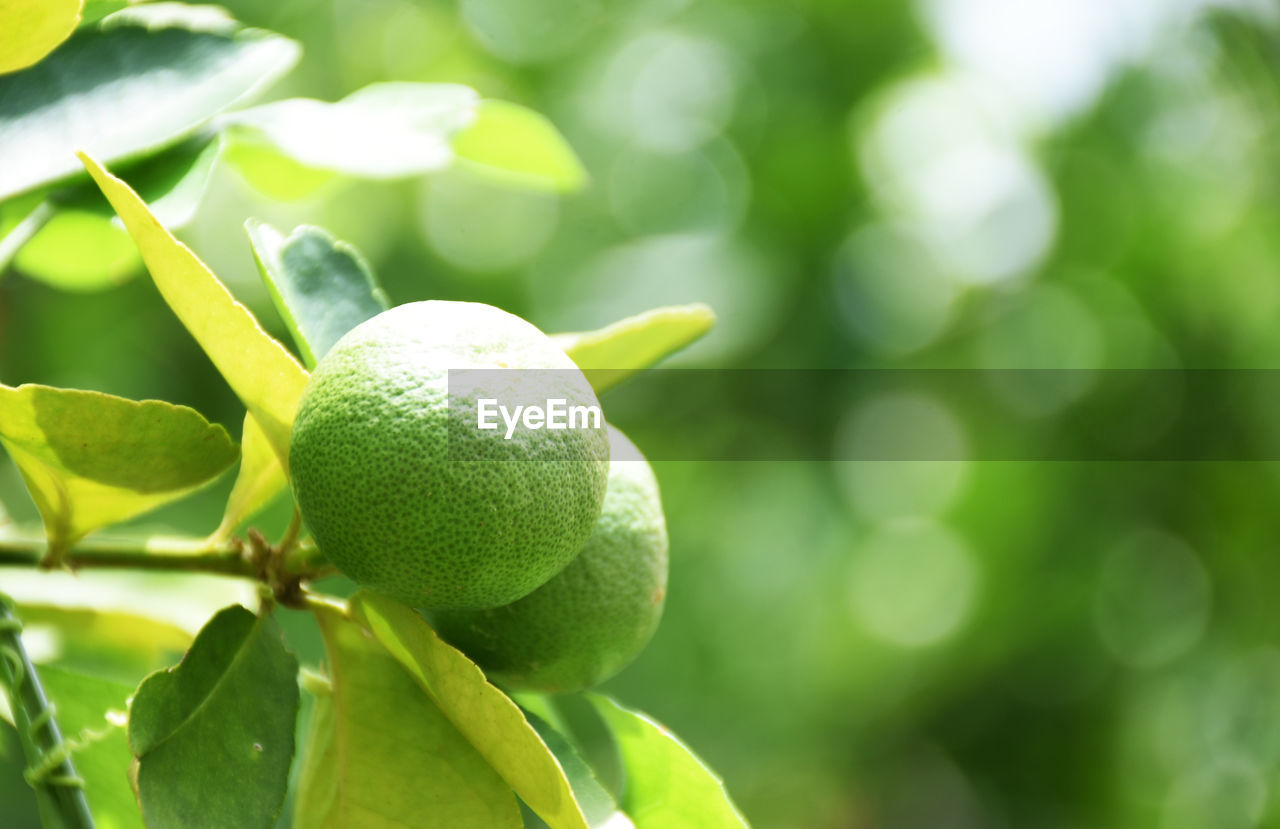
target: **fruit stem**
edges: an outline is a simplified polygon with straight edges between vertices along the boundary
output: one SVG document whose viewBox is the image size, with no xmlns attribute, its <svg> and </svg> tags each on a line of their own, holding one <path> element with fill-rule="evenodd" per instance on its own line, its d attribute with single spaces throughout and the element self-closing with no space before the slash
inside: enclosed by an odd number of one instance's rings
<svg viewBox="0 0 1280 829">
<path fill-rule="evenodd" d="M 284 535 L 276 547 L 281 556 L 287 556 L 297 544 L 302 526 L 302 517 L 299 509 L 295 506 L 290 523 Z"/>
</svg>

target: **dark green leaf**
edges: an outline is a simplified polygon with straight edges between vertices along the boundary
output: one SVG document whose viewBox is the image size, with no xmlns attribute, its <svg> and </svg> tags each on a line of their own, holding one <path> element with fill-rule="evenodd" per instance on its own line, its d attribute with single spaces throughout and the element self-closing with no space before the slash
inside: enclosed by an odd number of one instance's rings
<svg viewBox="0 0 1280 829">
<path fill-rule="evenodd" d="M 0 80 L 0 199 L 83 175 L 74 153 L 82 149 L 108 162 L 154 153 L 194 131 L 219 111 L 279 77 L 298 59 L 297 44 L 272 33 L 243 29 L 212 8 L 165 4 L 153 7 L 141 6 L 118 12 L 97 26 L 81 29 L 44 61 Z"/>
<path fill-rule="evenodd" d="M 297 829 L 347 829 L 454 829 L 460 827 L 514 829 L 520 826 L 519 810 L 509 788 L 399 664 L 366 631 L 335 609 L 320 607 L 313 609 L 324 637 L 332 681 L 329 690 L 319 689 L 296 805 L 294 824 Z"/>
<path fill-rule="evenodd" d="M 279 312 L 290 330 L 308 368 L 313 368 L 321 357 L 350 329 L 387 309 L 389 304 L 366 263 L 353 247 L 335 239 L 322 228 L 307 226 L 296 228 L 287 238 L 268 225 L 251 219 L 246 225 L 260 273 Z"/>
<path fill-rule="evenodd" d="M 526 718 L 555 756 L 570 783 L 575 798 L 592 829 L 598 829 L 607 825 L 612 829 L 619 829 L 622 824 L 618 817 L 618 809 L 613 799 L 600 783 L 591 768 L 582 758 L 567 737 L 561 734 L 546 721 L 525 709 Z"/>
<path fill-rule="evenodd" d="M 28 385 L 13 388 L 0 385 L 0 441 L 13 457 L 44 520 L 51 548 L 60 550 L 95 529 L 139 514 L 190 492 L 213 479 L 233 462 L 238 452 L 223 427 L 211 424 L 192 409 L 159 401 L 134 401 L 97 392 Z"/>
<path fill-rule="evenodd" d="M 625 708 L 603 695 L 587 694 L 590 700 L 610 727 L 621 753 L 626 772 L 626 787 L 621 805 L 638 829 L 740 829 L 748 825 L 729 799 L 721 780 L 667 729 L 644 715 Z"/>
<path fill-rule="evenodd" d="M 285 647 L 278 625 L 268 616 L 260 617 L 237 605 L 221 611 L 203 628 L 183 660 L 174 668 L 149 676 L 138 689 L 129 711 L 128 747 L 138 759 L 137 788 L 143 815 L 149 827 L 207 827 L 214 815 L 220 825 L 248 828 L 272 826 L 283 802 L 294 751 L 294 725 L 298 707 L 297 660 Z"/>
</svg>

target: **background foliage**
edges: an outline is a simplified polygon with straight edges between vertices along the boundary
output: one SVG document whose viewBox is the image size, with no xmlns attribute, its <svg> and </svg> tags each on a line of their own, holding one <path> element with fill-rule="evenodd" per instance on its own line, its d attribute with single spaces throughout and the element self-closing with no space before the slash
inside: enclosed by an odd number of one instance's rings
<svg viewBox="0 0 1280 829">
<path fill-rule="evenodd" d="M 294 38 L 304 46 L 302 62 L 271 91 L 335 101 L 370 82 L 451 80 L 547 114 L 568 138 L 590 175 L 588 190 L 568 197 L 504 187 L 502 181 L 455 170 L 405 182 L 307 181 L 286 204 L 262 196 L 222 166 L 184 237 L 278 337 L 288 338 L 260 280 L 241 226 L 243 216 L 288 228 L 305 220 L 353 242 L 369 259 L 393 303 L 431 297 L 486 301 L 520 313 L 548 331 L 583 330 L 659 305 L 701 300 L 714 306 L 722 321 L 680 360 L 714 367 L 966 366 L 976 368 L 1273 367 L 1280 352 L 1279 21 L 1273 9 L 1248 3 L 1047 0 L 814 0 L 796 6 L 755 0 L 333 0 L 226 4 L 238 19 Z M 673 542 L 668 613 L 652 646 L 605 690 L 665 721 L 724 775 L 744 814 L 758 827 L 1280 827 L 1274 464 L 657 463 Z M 108 285 L 67 292 L 25 275 L 21 260 L 0 280 L 0 380 L 91 389 L 188 405 L 233 431 L 244 411 L 145 278 L 127 240 Z M 917 423 L 920 435 L 962 453 L 969 424 L 935 400 L 856 398 L 838 388 L 824 390 L 824 403 L 843 412 L 831 443 L 875 441 L 877 422 Z M 15 595 L 81 594 L 87 603 L 118 609 L 171 578 L 2 572 L 0 584 Z M 149 591 L 148 609 L 191 631 L 239 593 L 213 578 Z M 218 522 L 231 477 L 189 499 L 139 519 L 146 527 L 204 533 Z M 1223 389 L 1233 419 L 1274 456 L 1274 409 L 1243 387 Z M 8 461 L 0 468 L 0 500 L 16 524 L 40 521 Z M 320 635 L 297 613 L 281 619 L 301 661 L 315 664 Z M 25 803 L 20 759 L 8 734 L 0 803 Z M 1036 403 L 1056 410 L 1090 394 L 1089 384 L 1061 389 Z M 289 512 L 280 504 L 264 523 L 282 531 Z M 637 442 L 660 455 L 660 433 Z M 1036 416 L 1014 392 L 1009 408 Z"/>
</svg>

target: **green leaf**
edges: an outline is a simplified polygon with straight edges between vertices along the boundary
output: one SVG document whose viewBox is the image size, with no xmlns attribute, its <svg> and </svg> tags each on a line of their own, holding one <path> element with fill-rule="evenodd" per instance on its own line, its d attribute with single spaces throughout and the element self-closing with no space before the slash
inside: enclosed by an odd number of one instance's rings
<svg viewBox="0 0 1280 829">
<path fill-rule="evenodd" d="M 0 441 L 11 454 L 44 520 L 53 562 L 69 545 L 93 530 L 138 515 L 188 493 L 212 480 L 233 462 L 238 452 L 223 427 L 209 423 L 193 409 L 160 401 L 134 401 L 97 392 L 27 385 L 14 388 L 0 385 Z"/>
<path fill-rule="evenodd" d="M 29 242 L 52 218 L 56 213 L 56 206 L 47 199 L 45 191 L 36 191 L 0 203 L 0 278 L 6 273 L 9 265 L 21 248 Z"/>
<path fill-rule="evenodd" d="M 146 0 L 85 0 L 80 25 L 82 27 L 92 25 L 108 15 L 125 8 L 136 2 L 142 2 Z"/>
<path fill-rule="evenodd" d="M 142 200 L 126 184 L 103 169 L 96 161 L 81 153 L 81 159 L 130 232 L 160 292 L 256 420 L 286 470 L 290 430 L 307 374 L 282 344 L 267 335 L 248 309 L 240 304 L 204 264 L 159 223 Z"/>
<path fill-rule="evenodd" d="M 49 656 L 40 660 L 41 664 L 78 672 L 85 672 L 126 683 L 130 691 L 148 674 L 177 660 L 190 645 L 192 637 L 184 630 L 166 622 L 127 613 L 97 610 L 23 604 L 20 609 L 26 635 L 43 637 L 52 650 Z"/>
<path fill-rule="evenodd" d="M 28 276 L 66 291 L 95 291 L 116 285 L 140 271 L 141 262 L 138 251 L 99 189 L 91 181 L 65 189 L 49 197 L 56 214 L 17 252 L 16 265 Z M 203 136 L 174 147 L 131 167 L 123 177 L 151 206 L 155 216 L 168 227 L 182 227 L 191 221 L 208 185 L 222 144 Z"/>
<path fill-rule="evenodd" d="M 80 149 L 109 162 L 148 155 L 190 134 L 223 109 L 276 79 L 295 63 L 300 52 L 294 42 L 269 32 L 237 28 L 236 23 L 210 7 L 159 4 L 121 10 L 95 27 L 81 29 L 47 59 L 15 74 L 0 76 L 0 186 L 0 199 L 84 175 L 74 159 Z M 146 112 L 148 117 L 131 117 L 124 114 Z"/>
<path fill-rule="evenodd" d="M 705 335 L 715 324 L 715 314 L 708 306 L 699 304 L 658 308 L 618 321 L 596 331 L 555 335 L 554 339 L 583 371 L 596 391 L 600 392 L 622 381 L 637 371 L 653 365 Z"/>
<path fill-rule="evenodd" d="M 525 717 L 555 756 L 570 783 L 575 798 L 592 829 L 607 826 L 611 829 L 620 829 L 629 824 L 629 820 L 621 817 L 614 800 L 597 779 L 595 774 L 569 740 L 544 719 L 526 710 Z"/>
<path fill-rule="evenodd" d="M 524 187 L 557 191 L 571 191 L 579 188 L 587 181 L 586 171 L 575 153 L 550 121 L 540 114 L 524 107 L 503 101 L 485 100 L 480 104 L 475 121 L 453 140 L 454 152 L 466 168 L 498 181 Z"/>
<path fill-rule="evenodd" d="M 462 653 L 441 640 L 420 615 L 404 605 L 373 593 L 361 592 L 351 599 L 352 613 L 397 660 L 526 804 L 554 829 L 587 827 L 587 822 L 574 798 L 570 783 L 554 755 L 526 719 L 518 705 L 486 680 L 481 670 Z"/>
<path fill-rule="evenodd" d="M 241 440 L 241 464 L 220 525 L 209 538 L 211 545 L 228 539 L 240 524 L 268 505 L 276 495 L 287 487 L 287 477 L 268 439 L 251 414 L 246 413 Z"/>
<path fill-rule="evenodd" d="M 246 224 L 259 270 L 277 309 L 292 334 L 307 367 L 313 368 L 321 357 L 349 330 L 389 308 L 389 303 L 364 260 L 351 245 L 337 240 L 320 227 L 298 226 L 287 239 L 269 225 L 250 219 Z"/>
<path fill-rule="evenodd" d="M 222 152 L 223 143 L 220 138 L 200 135 L 127 168 L 121 176 L 147 204 L 155 218 L 168 228 L 183 228 L 193 219 L 212 178 L 213 171 Z M 62 199 L 66 206 L 95 211 L 111 220 L 113 224 L 123 230 L 123 222 L 114 213 L 100 191 L 89 181 L 77 188 L 74 200 Z"/>
<path fill-rule="evenodd" d="M 96 824 L 104 829 L 143 829 L 143 819 L 129 781 L 129 769 L 133 758 L 129 751 L 125 727 L 125 711 L 133 686 L 66 669 L 42 666 L 39 675 L 54 706 L 67 745 L 73 749 L 72 760 L 78 773 L 85 782 L 85 795 Z"/>
<path fill-rule="evenodd" d="M 36 63 L 47 55 L 74 31 L 80 20 L 82 0 L 0 0 L 0 74 L 18 70 Z"/>
<path fill-rule="evenodd" d="M 70 209 L 56 212 L 34 237 L 17 251 L 13 264 L 27 276 L 65 291 L 89 292 L 103 290 L 123 283 L 138 272 L 141 264 L 136 248 L 123 230 L 113 225 L 109 218 L 92 211 Z"/>
<path fill-rule="evenodd" d="M 712 829 L 748 826 L 730 800 L 721 780 L 667 729 L 644 715 L 621 706 L 609 698 L 594 693 L 586 695 L 611 729 L 622 756 L 627 778 L 622 806 L 638 829 Z"/>
<path fill-rule="evenodd" d="M 338 173 L 310 168 L 284 155 L 262 137 L 250 132 L 229 130 L 223 134 L 226 145 L 225 158 L 229 165 L 238 171 L 241 177 L 260 193 L 275 201 L 295 201 L 312 195 L 337 178 Z"/>
<path fill-rule="evenodd" d="M 252 171 L 262 166 L 262 153 L 271 153 L 304 169 L 374 179 L 391 179 L 423 174 L 443 168 L 453 161 L 450 139 L 473 120 L 479 100 L 474 90 L 454 84 L 380 83 L 362 88 L 336 104 L 310 99 L 290 99 L 232 113 L 218 121 L 233 148 L 227 159 L 235 165 L 242 161 L 240 145 L 255 149 L 254 166 L 240 168 L 253 184 Z"/>
<path fill-rule="evenodd" d="M 148 827 L 206 827 L 214 815 L 219 825 L 247 828 L 272 826 L 284 800 L 294 749 L 295 723 L 299 700 L 296 658 L 286 649 L 280 629 L 270 616 L 257 616 L 237 604 L 221 611 L 203 628 L 182 661 L 172 669 L 152 674 L 139 686 L 129 710 L 128 744 L 137 760 L 137 797 Z"/>
<path fill-rule="evenodd" d="M 317 702 L 295 806 L 294 825 L 299 829 L 360 827 L 366 829 L 452 829 L 456 827 L 519 828 L 519 810 L 509 788 L 396 661 L 360 627 L 332 608 L 314 607 L 324 639 L 332 681 L 328 694 L 317 688 Z"/>
</svg>

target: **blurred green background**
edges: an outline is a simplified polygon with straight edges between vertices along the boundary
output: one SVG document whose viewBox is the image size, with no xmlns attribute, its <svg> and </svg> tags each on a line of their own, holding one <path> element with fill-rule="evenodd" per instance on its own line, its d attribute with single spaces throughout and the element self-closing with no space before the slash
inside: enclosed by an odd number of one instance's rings
<svg viewBox="0 0 1280 829">
<path fill-rule="evenodd" d="M 185 239 L 282 338 L 240 225 L 252 215 L 282 226 L 318 222 L 365 252 L 394 302 L 440 297 L 492 302 L 553 331 L 589 329 L 656 305 L 705 300 L 720 314 L 718 329 L 673 364 L 712 367 L 827 368 L 895 366 L 1082 369 L 1048 392 L 1005 389 L 1008 409 L 1031 421 L 1088 399 L 1102 369 L 1276 367 L 1280 356 L 1280 14 L 1270 2 L 1186 0 L 804 0 L 457 0 L 241 0 L 227 4 L 236 17 L 302 41 L 304 60 L 269 96 L 335 99 L 376 80 L 456 81 L 545 112 L 568 137 L 592 176 L 588 190 L 566 198 L 512 190 L 456 172 L 397 184 L 335 183 L 307 201 L 273 204 L 223 169 Z M 1280 471 L 1274 463 L 997 463 L 974 458 L 947 462 L 657 463 L 673 542 L 666 621 L 648 650 L 606 689 L 666 723 L 717 769 L 752 824 L 767 828 L 1280 827 L 1280 557 L 1276 557 Z M 143 277 L 94 293 L 60 292 L 11 270 L 0 283 L 0 382 L 42 382 L 185 403 L 237 432 L 240 405 Z M 152 610 L 191 627 L 238 592 L 234 584 L 206 579 L 180 593 L 163 580 L 5 573 L 0 587 Z M 873 444 L 884 425 L 909 423 L 950 457 L 964 457 L 969 422 L 926 394 L 861 397 L 833 386 L 822 397 L 841 412 L 831 446 Z M 215 487 L 136 523 L 200 534 L 216 526 L 231 475 Z M 1224 389 L 1228 421 L 1257 434 L 1266 453 L 1280 448 L 1275 409 L 1244 387 Z M 16 524 L 37 518 L 9 461 L 0 470 L 0 498 Z M 278 531 L 288 512 L 279 504 L 261 523 Z M 640 446 L 660 455 L 661 434 L 645 434 Z"/>
</svg>

